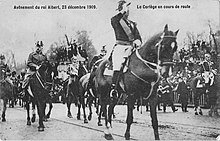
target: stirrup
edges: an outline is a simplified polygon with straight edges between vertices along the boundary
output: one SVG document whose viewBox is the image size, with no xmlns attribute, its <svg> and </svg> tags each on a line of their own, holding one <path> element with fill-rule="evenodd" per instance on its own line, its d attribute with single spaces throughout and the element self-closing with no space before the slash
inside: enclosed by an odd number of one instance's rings
<svg viewBox="0 0 220 141">
<path fill-rule="evenodd" d="M 111 89 L 110 94 L 110 98 L 117 97 L 118 97 L 118 91 L 114 89 Z"/>
</svg>

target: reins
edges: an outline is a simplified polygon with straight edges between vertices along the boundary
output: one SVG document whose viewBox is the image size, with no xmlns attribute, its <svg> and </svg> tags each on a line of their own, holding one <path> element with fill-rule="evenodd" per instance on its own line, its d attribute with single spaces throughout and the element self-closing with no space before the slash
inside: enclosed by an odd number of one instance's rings
<svg viewBox="0 0 220 141">
<path fill-rule="evenodd" d="M 176 36 L 167 36 L 163 35 L 166 33 L 163 33 L 160 40 L 155 46 L 159 47 L 158 48 L 157 53 L 158 54 L 157 57 L 157 64 L 149 61 L 142 58 L 138 51 L 138 49 L 136 49 L 135 53 L 138 59 L 143 62 L 146 66 L 156 73 L 158 74 L 157 80 L 150 83 L 150 82 L 144 79 L 139 76 L 134 72 L 131 69 L 131 74 L 132 74 L 137 78 L 145 83 L 150 84 L 151 84 L 151 87 L 149 95 L 145 98 L 142 98 L 146 100 L 150 98 L 149 97 L 152 95 L 153 89 L 155 84 L 157 84 L 161 76 L 160 70 L 161 68 L 160 63 L 161 63 L 159 59 L 159 55 L 162 44 L 163 39 L 167 37 L 172 38 L 176 38 Z M 155 69 L 154 69 L 151 67 L 149 66 L 151 65 L 155 67 L 157 68 Z"/>
</svg>

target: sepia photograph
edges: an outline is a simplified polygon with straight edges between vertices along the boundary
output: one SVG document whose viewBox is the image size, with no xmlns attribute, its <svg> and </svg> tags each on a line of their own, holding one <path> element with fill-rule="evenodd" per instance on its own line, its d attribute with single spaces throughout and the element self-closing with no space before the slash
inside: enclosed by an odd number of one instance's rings
<svg viewBox="0 0 220 141">
<path fill-rule="evenodd" d="M 220 12 L 220 0 L 46 0 L 0 0 L 0 130 L 0 140 L 73 140 L 78 141 L 119 140 L 213 140 L 220 141 Z"/>
</svg>

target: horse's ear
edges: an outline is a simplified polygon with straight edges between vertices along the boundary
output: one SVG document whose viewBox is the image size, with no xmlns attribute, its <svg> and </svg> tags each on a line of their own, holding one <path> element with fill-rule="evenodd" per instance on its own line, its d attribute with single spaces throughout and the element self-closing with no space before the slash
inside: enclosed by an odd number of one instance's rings
<svg viewBox="0 0 220 141">
<path fill-rule="evenodd" d="M 175 37 L 178 33 L 179 31 L 179 29 L 175 32 Z"/>
<path fill-rule="evenodd" d="M 168 30 L 168 25 L 166 24 L 164 28 L 164 32 L 167 32 Z"/>
</svg>

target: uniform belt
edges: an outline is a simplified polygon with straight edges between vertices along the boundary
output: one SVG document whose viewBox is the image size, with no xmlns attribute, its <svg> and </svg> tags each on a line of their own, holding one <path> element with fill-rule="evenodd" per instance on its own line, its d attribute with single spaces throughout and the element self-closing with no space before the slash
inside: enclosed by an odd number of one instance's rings
<svg viewBox="0 0 220 141">
<path fill-rule="evenodd" d="M 127 41 L 116 40 L 116 44 L 121 45 L 125 45 L 130 46 L 131 44 L 131 42 Z"/>
</svg>

